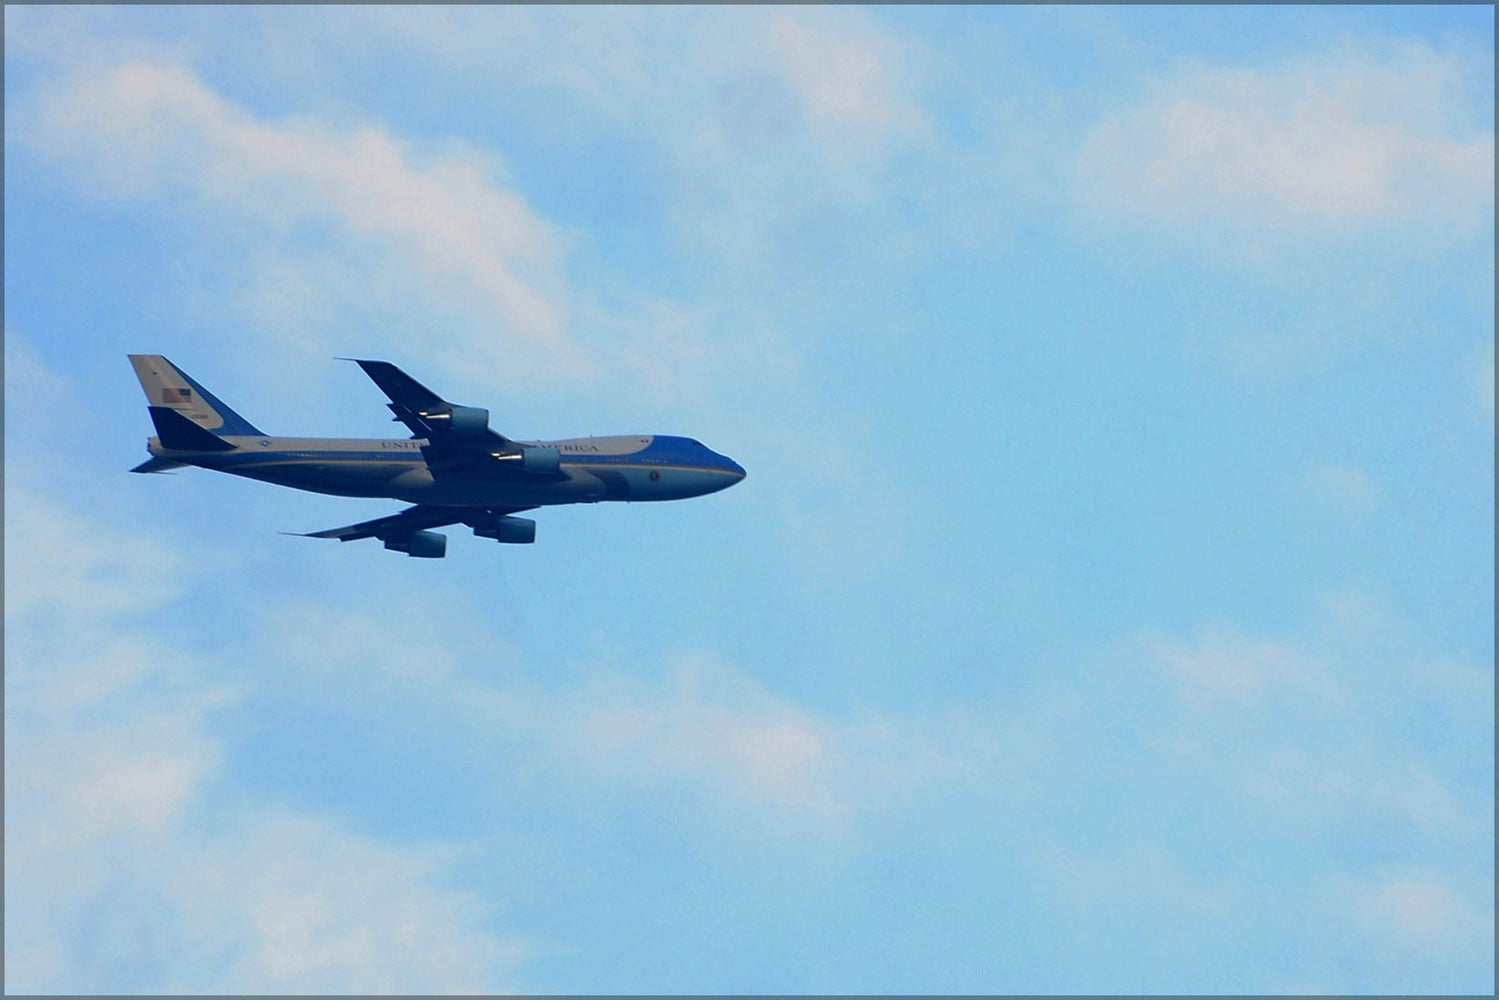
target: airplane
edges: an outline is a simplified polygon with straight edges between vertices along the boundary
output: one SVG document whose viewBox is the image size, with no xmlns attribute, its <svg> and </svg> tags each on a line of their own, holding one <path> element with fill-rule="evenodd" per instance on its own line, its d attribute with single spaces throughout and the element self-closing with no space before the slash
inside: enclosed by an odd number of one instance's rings
<svg viewBox="0 0 1499 1000">
<path fill-rule="evenodd" d="M 388 407 L 413 434 L 407 439 L 274 438 L 258 429 L 161 355 L 128 356 L 144 391 L 157 434 L 147 441 L 151 458 L 129 471 L 155 474 L 190 465 L 327 495 L 394 498 L 414 504 L 398 513 L 356 524 L 298 535 L 346 541 L 377 537 L 386 549 L 421 558 L 444 558 L 447 538 L 432 528 L 463 523 L 478 536 L 509 544 L 534 543 L 535 521 L 513 515 L 545 506 L 606 501 L 664 501 L 706 495 L 739 483 L 747 474 L 739 464 L 688 437 L 643 434 L 544 441 L 514 441 L 489 427 L 489 410 L 449 403 L 388 361 L 354 360 L 390 400 Z"/>
</svg>

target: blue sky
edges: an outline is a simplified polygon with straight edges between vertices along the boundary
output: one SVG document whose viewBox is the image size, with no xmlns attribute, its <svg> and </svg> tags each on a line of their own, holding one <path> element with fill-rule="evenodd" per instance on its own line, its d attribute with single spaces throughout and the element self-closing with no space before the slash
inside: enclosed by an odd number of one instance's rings
<svg viewBox="0 0 1499 1000">
<path fill-rule="evenodd" d="M 1490 992 L 1494 985 L 1494 65 L 1492 8 L 567 8 L 6 8 L 5 989 L 14 992 Z M 747 466 L 744 484 L 699 501 L 542 511 L 535 547 L 502 547 L 455 533 L 441 562 L 286 536 L 392 512 L 397 503 L 320 497 L 202 472 L 129 477 L 151 430 L 126 352 L 163 353 L 269 433 L 368 437 L 391 432 L 381 395 L 338 355 L 386 358 L 520 438 L 644 432 L 691 434 Z"/>
</svg>

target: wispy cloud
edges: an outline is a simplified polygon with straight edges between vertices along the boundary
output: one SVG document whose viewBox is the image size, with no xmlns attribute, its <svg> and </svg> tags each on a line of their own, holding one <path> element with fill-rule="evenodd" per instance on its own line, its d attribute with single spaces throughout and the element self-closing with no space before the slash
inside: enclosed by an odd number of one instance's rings
<svg viewBox="0 0 1499 1000">
<path fill-rule="evenodd" d="M 214 715 L 246 697 L 244 684 L 206 676 L 199 652 L 131 623 L 168 614 L 184 582 L 185 561 L 161 542 L 107 527 L 7 475 L 6 602 L 6 908 L 6 989 L 18 992 L 404 992 L 494 990 L 527 953 L 521 944 L 499 940 L 485 928 L 491 912 L 475 895 L 446 885 L 456 855 L 447 845 L 391 845 L 347 828 L 338 821 L 222 793 L 224 750 Z"/>
<path fill-rule="evenodd" d="M 1349 520 L 1356 520 L 1366 517 L 1380 505 L 1382 492 L 1376 483 L 1364 472 L 1352 466 L 1341 464 L 1319 464 L 1307 469 L 1300 487 L 1321 503 Z"/>
<path fill-rule="evenodd" d="M 842 761 L 834 730 L 828 722 L 774 697 L 755 681 L 700 661 L 684 664 L 663 688 L 640 690 L 620 677 L 603 678 L 584 692 L 566 700 L 577 706 L 557 720 L 561 744 L 576 746 L 591 768 L 637 780 L 682 779 L 721 789 L 729 798 L 832 819 L 846 809 L 831 781 Z"/>
<path fill-rule="evenodd" d="M 1144 486 L 1159 516 L 1098 518 L 1162 461 L 1205 483 L 1280 439 L 1262 424 L 1333 441 L 1379 404 L 1304 380 L 1305 422 L 1272 393 L 1203 401 L 1200 432 L 1250 449 L 1140 448 L 1103 478 L 1067 474 L 1102 440 L 1067 400 L 1104 380 L 1201 380 L 1191 339 L 1202 330 L 1267 329 L 1292 352 L 1321 329 L 1428 328 L 1442 362 L 1431 405 L 1492 413 L 1492 373 L 1467 368 L 1483 310 L 1450 314 L 1435 252 L 1491 201 L 1470 177 L 1492 124 L 1473 121 L 1446 55 L 1381 53 L 1189 70 L 1135 90 L 1165 44 L 1284 51 L 1287 35 L 1268 14 L 1245 40 L 1145 36 L 1161 19 L 1110 16 L 1129 47 L 1081 49 L 1045 18 L 824 9 L 378 7 L 163 15 L 139 8 L 6 11 L 15 63 L 8 165 L 38 197 L 18 219 L 52 281 L 20 284 L 46 350 L 80 379 L 78 393 L 23 356 L 13 404 L 81 447 L 89 424 L 134 451 L 149 426 L 126 368 L 104 360 L 126 323 L 72 321 L 124 262 L 163 272 L 125 298 L 142 316 L 198 308 L 209 323 L 162 325 L 268 368 L 298 353 L 398 350 L 437 390 L 468 394 L 475 369 L 556 376 L 580 431 L 610 405 L 618 375 L 753 468 L 742 526 L 706 561 L 707 506 L 562 512 L 534 553 L 465 547 L 440 563 L 284 539 L 226 568 L 164 541 L 171 519 L 223 520 L 239 498 L 276 506 L 274 488 L 189 472 L 175 480 L 125 476 L 117 457 L 37 474 L 7 453 L 7 987 L 43 990 L 448 991 L 528 986 L 624 985 L 757 988 L 1372 989 L 1484 985 L 1492 972 L 1492 665 L 1463 654 L 1491 633 L 1459 574 L 1417 604 L 1418 625 L 1349 598 L 1305 626 L 1289 620 L 1303 595 L 1349 564 L 1401 577 L 1401 601 L 1445 559 L 1421 537 L 1381 539 L 1380 560 L 1347 562 L 1353 531 L 1270 565 L 1282 503 L 1215 533 L 1192 494 Z M 1054 217 L 1080 107 L 1120 109 L 1095 132 L 1075 205 L 1144 245 L 1147 230 L 1195 248 L 1309 247 L 1280 286 L 1241 291 L 1236 274 L 1097 268 Z M 1374 474 L 1433 444 L 1418 426 L 1349 455 L 1313 448 L 1284 485 L 1302 500 L 1355 516 L 1389 502 Z M 939 485 L 923 521 L 906 489 L 956 441 L 981 450 L 1002 439 L 1013 475 L 1052 478 L 1020 493 Z M 1048 434 L 995 431 L 999 366 L 1052 401 Z M 1095 584 L 1122 537 L 1146 591 L 1121 605 Z M 536 964 L 528 929 L 574 950 L 566 968 Z M 197 362 L 164 348 L 216 389 L 227 362 Z M 1412 353 L 1391 336 L 1377 369 L 1396 372 Z M 992 927 L 1016 928 L 1014 956 L 993 956 Z M 352 403 L 380 418 L 378 393 L 354 381 Z M 69 269 L 69 239 L 90 240 L 85 268 Z M 286 504 L 380 505 L 281 493 Z M 1188 538 L 1157 545 L 1183 510 Z M 15 432 L 34 456 L 67 451 Z M 654 540 L 618 534 L 663 517 Z M 846 920 L 837 943 L 803 932 Z M 1048 72 L 1005 56 L 1043 51 Z M 1124 335 L 1144 349 L 1097 352 Z"/>
<path fill-rule="evenodd" d="M 1155 637 L 1140 644 L 1148 672 L 1123 685 L 1108 682 L 1131 658 L 1115 652 L 1104 668 L 1074 670 L 1065 686 L 923 714 L 822 712 L 773 690 L 740 668 L 705 654 L 684 654 L 632 669 L 573 663 L 564 682 L 530 682 L 514 651 L 458 605 L 449 611 L 352 609 L 327 599 L 272 608 L 255 676 L 281 699 L 315 688 L 370 724 L 395 715 L 403 728 L 462 728 L 467 791 L 481 790 L 501 739 L 558 791 L 594 808 L 618 795 L 676 821 L 721 818 L 749 837 L 811 845 L 837 843 L 938 798 L 983 802 L 996 843 L 1041 863 L 1048 902 L 1066 912 L 1131 913 L 1144 899 L 1161 921 L 1223 921 L 1238 903 L 1265 892 L 1246 876 L 1252 862 L 1201 870 L 1197 852 L 1243 839 L 1213 823 L 1197 828 L 1189 845 L 1167 814 L 1111 833 L 1118 812 L 1097 802 L 1151 794 L 1153 772 L 1214 778 L 1184 783 L 1176 810 L 1224 810 L 1253 817 L 1258 858 L 1290 827 L 1323 839 L 1350 822 L 1446 841 L 1482 832 L 1471 802 L 1418 752 L 1369 755 L 1368 728 L 1390 726 L 1389 706 L 1350 696 L 1341 681 L 1395 668 L 1362 662 L 1347 642 L 1379 636 L 1379 615 L 1355 601 L 1333 607 L 1331 629 L 1345 639 L 1252 638 L 1226 625 L 1194 639 Z M 209 820 L 206 803 L 224 777 L 214 715 L 249 692 L 205 681 L 192 653 L 131 630 L 119 612 L 67 605 L 61 611 L 97 623 L 89 642 L 46 660 L 32 612 L 7 620 L 11 768 L 8 901 L 36 918 L 7 940 L 9 987 L 88 989 L 130 970 L 142 989 L 281 991 L 486 990 L 530 953 L 523 941 L 496 938 L 485 902 L 447 882 L 455 856 L 449 845 L 391 845 L 336 820 L 251 801 Z M 1423 954 L 1446 928 L 1471 935 L 1476 906 L 1444 870 L 1430 888 L 1390 885 L 1342 898 L 1340 920 L 1374 912 L 1373 930 Z M 93 525 L 90 557 L 117 566 L 112 532 Z M 150 926 L 164 944 L 130 940 L 123 927 Z M 1097 758 L 1097 731 L 1112 729 L 1108 764 Z M 1095 882 L 1120 864 L 1147 874 Z M 100 923 L 115 936 L 85 953 L 84 934 L 97 943 Z M 1365 866 L 1350 861 L 1347 875 L 1375 885 Z M 1151 689 L 1162 682 L 1175 700 L 1156 701 Z"/>
<path fill-rule="evenodd" d="M 775 694 L 743 672 L 701 656 L 687 656 L 662 684 L 646 685 L 603 674 L 582 692 L 570 692 L 557 706 L 556 732 L 561 747 L 574 747 L 580 760 L 599 774 L 651 783 L 688 783 L 728 806 L 734 813 L 757 816 L 765 829 L 805 828 L 806 822 L 840 825 L 903 806 L 914 792 L 972 776 L 971 747 L 961 748 L 927 726 L 871 714 L 864 718 L 845 718 L 815 712 Z"/>
<path fill-rule="evenodd" d="M 681 652 L 633 671 L 602 663 L 579 665 L 574 682 L 540 686 L 516 670 L 502 639 L 479 630 L 435 625 L 423 636 L 420 625 L 380 616 L 300 606 L 277 610 L 270 658 L 286 666 L 291 683 L 304 691 L 345 690 L 356 675 L 370 711 L 386 711 L 390 699 L 418 684 L 439 704 L 432 713 L 469 728 L 475 741 L 488 742 L 498 733 L 527 745 L 526 759 L 575 784 L 581 794 L 608 796 L 620 788 L 631 788 L 631 797 L 662 795 L 662 802 L 685 790 L 707 815 L 730 814 L 765 832 L 829 830 L 857 823 L 870 814 L 898 809 L 918 791 L 973 777 L 975 748 L 945 731 L 940 721 L 915 722 L 873 713 L 851 718 L 815 711 L 775 692 L 739 667 L 703 653 Z M 407 653 L 414 643 L 425 651 L 415 664 Z"/>
<path fill-rule="evenodd" d="M 6 614 L 52 613 L 60 607 L 102 615 L 156 607 L 181 591 L 183 568 L 175 552 L 149 537 L 109 535 L 88 518 L 55 507 L 28 502 L 27 492 L 37 487 L 38 474 L 24 463 L 7 463 L 6 489 L 8 501 L 6 511 L 6 576 L 17 584 L 6 589 Z"/>
<path fill-rule="evenodd" d="M 1326 668 L 1317 658 L 1279 641 L 1253 639 L 1221 627 L 1208 630 L 1196 644 L 1164 639 L 1146 639 L 1146 645 L 1158 666 L 1176 682 L 1178 693 L 1187 703 L 1198 704 L 1234 703 L 1248 705 L 1259 701 L 1266 686 L 1284 685 L 1332 696 L 1334 690 Z"/>
<path fill-rule="evenodd" d="M 899 36 L 858 8 L 829 8 L 639 11 L 630 9 L 532 8 L 501 13 L 492 8 L 389 8 L 374 22 L 380 32 L 399 39 L 406 52 L 425 53 L 473 80 L 499 81 L 526 94 L 563 90 L 576 104 L 578 116 L 599 124 L 624 150 L 648 149 L 648 161 L 661 171 L 648 186 L 662 191 L 661 208 L 691 242 L 707 241 L 716 252 L 738 259 L 758 257 L 786 223 L 810 207 L 861 205 L 878 192 L 877 179 L 893 153 L 920 141 L 929 129 L 915 91 L 915 58 Z"/>
<path fill-rule="evenodd" d="M 563 268 L 564 238 L 517 194 L 497 182 L 498 165 L 471 149 L 452 147 L 422 154 L 378 124 L 340 127 L 309 117 L 263 118 L 223 97 L 186 69 L 171 64 L 133 62 L 52 81 L 21 106 L 18 129 L 32 147 L 68 165 L 91 188 L 110 197 L 194 204 L 240 230 L 271 226 L 268 237 L 298 247 L 297 233 L 331 225 L 335 246 L 363 268 L 358 280 L 377 301 L 387 301 L 389 286 L 418 292 L 454 325 L 437 330 L 401 330 L 405 351 L 418 346 L 456 370 L 481 361 L 575 377 L 592 375 L 596 368 L 568 330 L 568 290 Z M 308 290 L 298 285 L 290 293 L 300 304 Z M 394 343 L 393 332 L 375 332 L 373 338 Z M 318 266 L 341 270 L 314 254 Z"/>
<path fill-rule="evenodd" d="M 1403 229 L 1428 242 L 1471 235 L 1488 227 L 1493 205 L 1494 136 L 1464 100 L 1464 69 L 1458 57 L 1413 47 L 1385 55 L 1339 50 L 1269 68 L 1191 67 L 1158 84 L 1144 101 L 1101 120 L 1086 137 L 1073 168 L 1074 197 L 1079 212 L 1217 243 L 1238 238 L 1355 236 L 1376 230 Z"/>
<path fill-rule="evenodd" d="M 666 388 L 690 397 L 726 368 L 764 367 L 764 358 L 738 334 L 722 332 L 714 309 L 680 302 L 616 280 L 606 266 L 586 292 L 573 287 L 568 268 L 588 243 L 540 213 L 510 180 L 497 143 L 407 139 L 390 126 L 346 113 L 265 114 L 212 85 L 212 76 L 158 51 L 111 64 L 104 41 L 94 40 L 90 58 L 54 71 L 12 101 L 13 136 L 95 196 L 189 220 L 178 251 L 197 281 L 184 283 L 177 302 L 303 361 L 359 351 L 423 357 L 439 372 L 468 379 L 481 370 L 545 383 L 609 377 L 654 399 Z M 750 253 L 786 219 L 819 198 L 860 201 L 888 153 L 921 132 L 921 118 L 904 87 L 899 47 L 859 12 L 765 16 L 735 11 L 739 28 L 694 15 L 641 19 L 626 12 L 504 11 L 388 11 L 355 23 L 308 14 L 308 32 L 400 32 L 399 57 L 438 59 L 479 86 L 496 86 L 556 103 L 560 86 L 585 120 L 610 122 L 617 143 L 648 148 L 660 169 L 660 210 L 731 256 Z M 810 57 L 812 51 L 836 51 L 838 72 Z M 763 131 L 783 103 L 787 128 Z M 570 28 L 565 35 L 548 29 L 558 17 Z"/>
<path fill-rule="evenodd" d="M 721 86 L 755 77 L 768 86 L 739 96 L 789 102 L 781 125 L 811 128 L 806 137 L 840 167 L 851 166 L 844 154 L 879 155 L 888 144 L 909 138 L 925 129 L 924 118 L 912 95 L 908 49 L 866 12 L 855 9 L 738 9 L 709 13 L 693 10 L 645 13 L 635 10 L 421 8 L 384 11 L 373 23 L 380 32 L 395 34 L 414 51 L 423 50 L 477 73 L 497 55 L 507 56 L 506 65 L 490 71 L 515 73 L 530 85 L 564 86 L 595 114 L 649 121 L 657 141 L 673 139 L 680 127 L 696 128 L 700 114 L 723 109 L 714 100 Z M 773 127 L 760 138 L 777 138 Z M 773 114 L 774 108 L 745 109 Z M 703 150 L 681 149 L 688 157 Z"/>
<path fill-rule="evenodd" d="M 1395 874 L 1377 882 L 1358 886 L 1352 892 L 1363 925 L 1395 945 L 1437 955 L 1460 953 L 1493 941 L 1492 908 L 1487 915 L 1429 872 Z"/>
<path fill-rule="evenodd" d="M 920 134 L 926 123 L 906 88 L 910 82 L 902 77 L 903 53 L 894 37 L 881 32 L 870 20 L 827 9 L 812 8 L 791 13 L 779 11 L 765 23 L 763 44 L 773 64 L 793 87 L 810 125 L 829 147 L 830 155 L 838 159 Z M 833 144 L 851 144 L 855 149 L 845 149 Z"/>
<path fill-rule="evenodd" d="M 203 956 L 228 950 L 234 958 L 215 979 L 221 989 L 248 992 L 492 992 L 505 987 L 499 977 L 529 956 L 526 944 L 499 940 L 483 930 L 494 910 L 473 893 L 444 885 L 457 855 L 441 848 L 397 846 L 347 830 L 333 821 L 267 811 L 226 841 L 187 847 L 175 877 L 166 881 L 191 929 L 187 936 Z M 186 988 L 194 987 L 180 971 L 171 976 Z"/>
<path fill-rule="evenodd" d="M 1238 784 L 1237 801 L 1271 823 L 1326 825 L 1351 817 L 1418 830 L 1438 841 L 1473 838 L 1486 823 L 1472 784 L 1452 764 L 1482 731 L 1475 705 L 1492 698 L 1492 678 L 1476 667 L 1438 660 L 1367 597 L 1351 592 L 1329 598 L 1315 628 L 1300 636 L 1273 639 L 1251 638 L 1225 626 L 1209 630 L 1195 641 L 1143 638 L 1149 665 L 1174 688 L 1178 709 L 1154 720 L 1163 730 L 1149 741 L 1170 754 L 1188 755 Z M 1444 719 L 1418 742 L 1391 744 L 1381 737 L 1388 731 L 1416 731 L 1418 718 Z"/>
</svg>

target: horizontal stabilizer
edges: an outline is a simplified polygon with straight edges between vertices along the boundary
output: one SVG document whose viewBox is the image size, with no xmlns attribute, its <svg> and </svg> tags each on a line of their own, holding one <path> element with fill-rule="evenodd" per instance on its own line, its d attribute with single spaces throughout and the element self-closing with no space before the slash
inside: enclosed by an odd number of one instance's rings
<svg viewBox="0 0 1499 1000">
<path fill-rule="evenodd" d="M 168 459 L 154 457 L 129 470 L 134 473 L 160 473 L 185 466 L 183 463 Z"/>
<path fill-rule="evenodd" d="M 149 406 L 149 413 L 156 428 L 161 445 L 169 450 L 192 451 L 222 451 L 233 450 L 236 446 L 200 426 L 174 409 L 163 406 Z"/>
</svg>

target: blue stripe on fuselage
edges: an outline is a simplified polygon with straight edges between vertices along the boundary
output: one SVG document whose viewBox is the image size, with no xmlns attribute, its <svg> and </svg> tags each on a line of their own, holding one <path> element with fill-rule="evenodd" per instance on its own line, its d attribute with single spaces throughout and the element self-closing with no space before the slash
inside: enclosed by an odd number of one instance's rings
<svg viewBox="0 0 1499 1000">
<path fill-rule="evenodd" d="M 372 461 L 403 462 L 409 464 L 420 464 L 425 462 L 421 453 L 408 450 L 398 451 L 365 451 L 297 449 L 280 451 L 243 451 L 196 455 L 193 460 L 204 464 L 227 465 L 239 465 L 307 460 L 324 461 Z"/>
<path fill-rule="evenodd" d="M 658 435 L 645 448 L 626 454 L 599 454 L 588 452 L 564 451 L 559 458 L 563 466 L 605 466 L 673 468 L 720 471 L 744 475 L 744 470 L 735 462 L 692 439 Z M 193 455 L 192 463 L 217 468 L 302 461 L 333 462 L 385 462 L 397 464 L 422 464 L 425 456 L 409 446 L 412 442 L 402 441 L 399 449 L 351 450 L 304 448 L 267 450 L 242 446 L 234 452 Z"/>
</svg>

